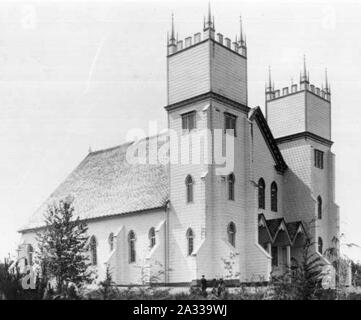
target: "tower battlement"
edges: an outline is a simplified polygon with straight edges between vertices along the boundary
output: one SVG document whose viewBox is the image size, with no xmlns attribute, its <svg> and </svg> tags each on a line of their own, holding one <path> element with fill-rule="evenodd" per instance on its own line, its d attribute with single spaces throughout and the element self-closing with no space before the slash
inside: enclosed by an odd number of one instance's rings
<svg viewBox="0 0 361 320">
<path fill-rule="evenodd" d="M 276 89 L 273 87 L 268 91 L 266 93 L 266 101 L 270 101 L 279 98 L 294 94 L 303 91 L 308 91 L 316 95 L 325 100 L 330 102 L 331 100 L 331 95 L 330 91 L 323 88 L 317 87 L 313 84 L 311 84 L 303 85 L 301 82 L 298 86 L 298 84 L 291 84 L 290 86 L 284 87 L 281 89 Z"/>
<path fill-rule="evenodd" d="M 184 38 L 184 40 L 175 40 L 173 44 L 168 38 L 168 55 L 172 55 L 187 49 L 210 39 L 225 47 L 246 58 L 247 56 L 247 49 L 245 40 L 242 45 L 241 42 L 236 39 L 232 42 L 231 38 L 225 37 L 222 33 L 218 33 L 209 37 L 204 34 L 202 38 L 202 33 L 198 32 L 191 36 Z"/>
<path fill-rule="evenodd" d="M 167 46 L 167 61 L 168 105 L 174 104 L 184 100 L 193 98 L 211 92 L 232 100 L 245 106 L 248 104 L 247 95 L 247 50 L 245 37 L 243 33 L 242 20 L 240 22 L 240 34 L 236 36 L 234 41 L 220 33 L 216 34 L 214 18 L 209 8 L 208 13 L 208 17 L 204 18 L 203 27 L 203 32 L 198 32 L 179 41 L 174 26 L 174 18 L 172 14 L 171 32 L 168 33 Z"/>
<path fill-rule="evenodd" d="M 266 117 L 275 137 L 279 138 L 304 132 L 308 132 L 330 141 L 331 139 L 331 93 L 326 70 L 325 84 L 320 87 L 310 83 L 309 74 L 306 69 L 305 61 L 303 70 L 300 74 L 300 79 L 299 84 L 293 84 L 289 87 L 285 87 L 281 89 L 275 89 L 274 85 L 271 79 L 271 73 L 269 70 L 269 78 L 265 88 L 266 104 Z"/>
<path fill-rule="evenodd" d="M 168 56 L 172 55 L 187 49 L 205 41 L 209 40 L 213 41 L 234 52 L 243 56 L 243 57 L 247 57 L 247 49 L 246 38 L 243 33 L 242 18 L 240 21 L 240 33 L 239 40 L 237 36 L 236 36 L 233 42 L 230 37 L 226 37 L 221 33 L 215 33 L 215 28 L 214 17 L 212 17 L 209 9 L 207 21 L 206 19 L 204 19 L 203 28 L 203 36 L 201 32 L 196 33 L 192 36 L 188 36 L 182 40 L 178 40 L 178 36 L 179 35 L 175 36 L 174 20 L 174 16 L 172 14 L 172 27 L 170 36 L 168 32 L 167 41 L 167 52 Z"/>
<path fill-rule="evenodd" d="M 310 92 L 323 99 L 329 102 L 331 101 L 331 91 L 329 83 L 328 84 L 327 69 L 325 75 L 325 85 L 322 84 L 321 88 L 315 85 L 310 83 L 309 74 L 306 69 L 306 63 L 304 59 L 304 66 L 303 70 L 300 74 L 299 84 L 292 84 L 288 87 L 284 87 L 281 89 L 275 89 L 274 83 L 272 83 L 271 76 L 271 72 L 269 68 L 269 79 L 265 89 L 266 102 L 298 93 L 299 92 L 306 91 Z"/>
</svg>

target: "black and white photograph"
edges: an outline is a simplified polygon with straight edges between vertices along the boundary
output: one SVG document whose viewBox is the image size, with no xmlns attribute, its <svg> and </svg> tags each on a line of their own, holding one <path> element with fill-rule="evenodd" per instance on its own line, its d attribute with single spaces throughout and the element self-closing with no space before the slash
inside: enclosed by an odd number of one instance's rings
<svg viewBox="0 0 361 320">
<path fill-rule="evenodd" d="M 0 1 L 0 300 L 139 300 L 127 311 L 130 319 L 147 316 L 152 319 L 185 316 L 234 319 L 227 300 L 361 300 L 361 217 L 358 207 L 361 176 L 361 1 L 258 0 L 220 1 L 79 1 L 26 1 Z M 163 300 L 183 301 L 174 307 Z"/>
</svg>

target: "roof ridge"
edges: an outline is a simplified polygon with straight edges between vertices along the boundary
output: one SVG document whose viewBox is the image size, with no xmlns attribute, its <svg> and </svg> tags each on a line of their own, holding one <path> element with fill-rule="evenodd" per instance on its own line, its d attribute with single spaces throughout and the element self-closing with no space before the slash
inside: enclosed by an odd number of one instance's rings
<svg viewBox="0 0 361 320">
<path fill-rule="evenodd" d="M 166 132 L 161 132 L 153 135 L 147 136 L 144 137 L 138 140 L 139 141 L 134 140 L 126 142 L 123 143 L 115 146 L 97 150 L 91 152 L 90 151 L 88 155 L 95 155 L 104 152 L 106 152 L 114 150 L 118 148 L 122 148 L 130 146 L 132 144 L 141 142 L 147 140 L 153 139 L 157 137 L 165 136 L 168 132 L 168 131 Z"/>
</svg>

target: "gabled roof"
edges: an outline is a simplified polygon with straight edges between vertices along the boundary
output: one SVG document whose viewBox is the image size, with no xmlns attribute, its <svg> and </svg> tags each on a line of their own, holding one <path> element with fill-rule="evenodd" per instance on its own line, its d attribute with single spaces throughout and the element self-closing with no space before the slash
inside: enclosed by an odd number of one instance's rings
<svg viewBox="0 0 361 320">
<path fill-rule="evenodd" d="M 306 232 L 306 230 L 302 222 L 303 221 L 294 221 L 296 222 L 292 222 L 286 223 L 287 229 L 289 234 L 292 241 L 293 242 L 294 242 L 296 238 L 298 233 L 301 232 L 304 234 L 308 234 Z"/>
<path fill-rule="evenodd" d="M 276 140 L 275 140 L 266 120 L 263 115 L 262 111 L 259 106 L 255 108 L 252 108 L 249 114 L 249 120 L 251 121 L 255 120 L 259 126 L 259 127 L 267 145 L 276 163 L 275 167 L 278 172 L 284 173 L 287 168 L 287 165 L 278 147 Z"/>
<path fill-rule="evenodd" d="M 89 153 L 79 165 L 51 195 L 33 215 L 21 231 L 37 228 L 43 226 L 43 218 L 48 205 L 70 196 L 74 197 L 74 213 L 82 219 L 90 219 L 160 208 L 165 206 L 169 198 L 168 173 L 168 166 L 160 164 L 129 164 L 126 158 L 127 149 L 132 143 L 128 143 L 116 147 L 99 151 Z"/>
<path fill-rule="evenodd" d="M 260 243 L 271 242 L 273 242 L 273 238 L 267 225 L 267 221 L 264 215 L 263 214 L 259 214 L 258 219 L 259 217 L 258 221 L 259 239 Z"/>
<path fill-rule="evenodd" d="M 278 234 L 281 230 L 285 231 L 288 241 L 293 245 L 295 241 L 299 232 L 306 234 L 306 230 L 302 222 L 303 221 L 286 222 L 285 218 L 266 219 L 263 213 L 258 215 L 259 237 L 260 240 L 266 240 L 264 229 L 265 227 L 267 232 L 270 236 L 270 241 L 273 245 L 277 239 Z"/>
<path fill-rule="evenodd" d="M 270 219 L 266 220 L 266 224 L 268 228 L 273 239 L 274 239 L 281 225 L 281 223 L 285 220 L 282 218 L 278 218 L 276 219 Z"/>
</svg>

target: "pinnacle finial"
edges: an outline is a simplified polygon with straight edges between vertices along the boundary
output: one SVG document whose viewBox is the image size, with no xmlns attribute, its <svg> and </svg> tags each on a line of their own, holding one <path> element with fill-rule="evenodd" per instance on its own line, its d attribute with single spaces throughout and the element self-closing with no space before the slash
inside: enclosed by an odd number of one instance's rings
<svg viewBox="0 0 361 320">
<path fill-rule="evenodd" d="M 274 91 L 273 86 L 274 88 L 274 84 L 272 84 L 271 73 L 271 68 L 272 67 L 268 66 L 268 81 L 266 83 L 266 93 L 270 93 L 270 92 Z"/>
<path fill-rule="evenodd" d="M 208 5 L 208 14 L 207 21 L 205 18 L 204 25 L 204 29 L 210 28 L 214 29 L 215 25 L 214 27 L 214 17 L 213 15 L 213 19 L 212 21 L 211 5 L 209 0 Z"/>
<path fill-rule="evenodd" d="M 304 63 L 303 69 L 304 67 L 303 71 L 303 75 L 306 76 L 306 68 L 307 70 L 306 65 L 306 58 L 305 53 L 303 57 Z"/>
<path fill-rule="evenodd" d="M 327 67 L 325 70 L 325 88 L 327 92 L 329 91 L 329 87 L 328 78 Z"/>
<path fill-rule="evenodd" d="M 171 17 L 172 22 L 171 27 L 171 38 L 169 39 L 173 40 L 175 39 L 174 34 L 174 16 L 173 11 Z"/>
<path fill-rule="evenodd" d="M 208 3 L 208 23 L 211 23 L 211 17 L 212 17 L 211 13 L 211 9 L 210 0 Z"/>
<path fill-rule="evenodd" d="M 242 17 L 240 14 L 240 39 L 242 45 L 243 42 L 243 28 Z"/>
<path fill-rule="evenodd" d="M 307 72 L 306 61 L 306 57 L 304 54 L 303 59 L 303 71 L 300 77 L 300 82 L 309 82 L 309 73 Z"/>
</svg>

